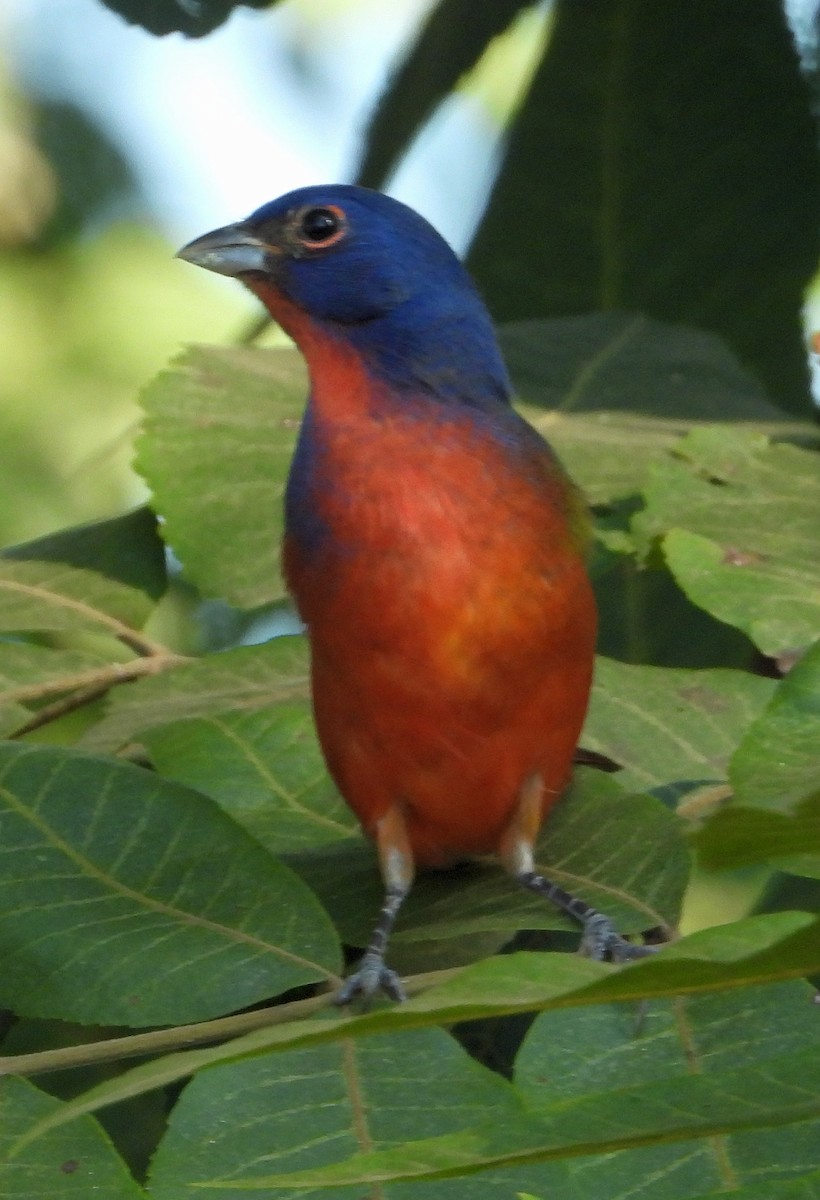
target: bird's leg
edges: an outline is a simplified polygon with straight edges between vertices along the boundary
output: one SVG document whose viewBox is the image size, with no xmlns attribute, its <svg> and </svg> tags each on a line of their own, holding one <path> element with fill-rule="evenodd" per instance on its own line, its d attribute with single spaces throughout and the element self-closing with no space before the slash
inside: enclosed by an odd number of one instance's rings
<svg viewBox="0 0 820 1200">
<path fill-rule="evenodd" d="M 619 934 L 610 918 L 535 871 L 533 848 L 542 822 L 542 779 L 536 774 L 527 780 L 521 790 L 518 805 L 499 845 L 499 854 L 505 866 L 521 885 L 539 894 L 578 922 L 583 930 L 580 953 L 595 960 L 622 963 L 649 956 L 657 951 L 657 946 L 632 944 Z"/>
<path fill-rule="evenodd" d="M 335 997 L 335 1004 L 345 1005 L 359 995 L 366 1004 L 379 990 L 395 1001 L 405 1001 L 406 995 L 398 974 L 385 964 L 386 947 L 401 905 L 411 888 L 414 876 L 414 863 L 403 814 L 394 804 L 376 825 L 376 841 L 381 872 L 385 887 L 384 902 L 367 948 L 354 974 L 349 976 Z"/>
</svg>

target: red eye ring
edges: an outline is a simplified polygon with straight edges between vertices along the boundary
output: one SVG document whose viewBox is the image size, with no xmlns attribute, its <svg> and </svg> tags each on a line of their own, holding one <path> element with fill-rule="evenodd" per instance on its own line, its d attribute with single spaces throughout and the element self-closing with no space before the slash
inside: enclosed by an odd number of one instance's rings
<svg viewBox="0 0 820 1200">
<path fill-rule="evenodd" d="M 306 249 L 313 251 L 326 249 L 336 244 L 346 235 L 347 229 L 344 211 L 336 205 L 326 205 L 322 206 L 312 206 L 303 210 L 297 215 L 295 223 L 298 240 Z"/>
</svg>

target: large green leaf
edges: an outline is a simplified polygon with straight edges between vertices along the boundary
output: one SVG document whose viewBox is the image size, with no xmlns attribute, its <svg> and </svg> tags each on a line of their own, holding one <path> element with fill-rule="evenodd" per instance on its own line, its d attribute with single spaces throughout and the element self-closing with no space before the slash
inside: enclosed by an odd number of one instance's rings
<svg viewBox="0 0 820 1200">
<path fill-rule="evenodd" d="M 2 1004 L 30 1016 L 53 1016 L 86 1022 L 144 1025 L 201 1019 L 251 1004 L 300 983 L 332 979 L 338 967 L 338 949 L 327 917 L 312 895 L 289 870 L 274 861 L 206 798 L 131 765 L 49 748 L 7 744 L 0 747 L 0 819 L 6 864 L 0 879 L 0 936 L 4 966 L 0 983 Z"/>
<path fill-rule="evenodd" d="M 769 0 L 747 0 L 741 5 L 717 5 L 705 0 L 613 0 L 591 4 L 560 0 L 544 60 L 512 132 L 506 157 L 469 261 L 497 319 L 567 315 L 602 309 L 633 311 L 702 327 L 722 335 L 743 361 L 751 364 L 774 400 L 793 411 L 810 412 L 806 359 L 798 322 L 805 287 L 817 267 L 820 188 L 816 135 L 794 45 L 780 5 Z"/>
<path fill-rule="evenodd" d="M 401 1036 L 348 1040 L 280 1055 L 253 1058 L 200 1073 L 186 1089 L 174 1109 L 168 1131 L 152 1164 L 150 1193 L 158 1200 L 177 1200 L 202 1193 L 197 1184 L 227 1181 L 203 1193 L 224 1200 L 238 1200 L 248 1194 L 231 1186 L 231 1179 L 271 1170 L 272 1161 L 285 1170 L 328 1163 L 361 1150 L 400 1144 L 410 1138 L 459 1129 L 494 1115 L 499 1122 L 514 1123 L 521 1115 L 521 1106 L 511 1085 L 470 1059 L 451 1037 L 438 1029 L 407 1031 Z M 511 1194 L 513 1185 L 535 1187 L 544 1174 L 536 1169 L 511 1177 L 488 1177 L 430 1188 L 426 1200 L 465 1200 Z M 332 1200 L 334 1189 L 309 1193 L 314 1200 Z M 557 1184 L 565 1181 L 565 1172 L 560 1168 L 553 1173 Z"/>
<path fill-rule="evenodd" d="M 728 770 L 728 761 L 738 741 L 769 700 L 776 686 L 775 681 L 732 669 L 690 670 L 632 665 L 598 657 L 590 707 L 582 737 L 583 746 L 606 755 L 624 768 L 618 778 L 628 787 L 646 789 L 678 781 L 725 781 Z"/>
<path fill-rule="evenodd" d="M 755 1138 L 767 1137 L 771 1147 L 779 1144 L 785 1158 L 767 1168 L 772 1175 L 787 1176 L 789 1151 L 798 1151 L 798 1169 L 808 1170 L 814 1163 L 810 1156 L 820 1125 L 820 1036 L 816 1031 L 801 1039 L 801 1047 L 784 1053 L 772 1052 L 760 1041 L 750 1063 L 698 1074 L 685 1064 L 679 1072 L 646 1082 L 549 1100 L 512 1122 L 489 1119 L 477 1127 L 383 1150 L 374 1149 L 332 1166 L 248 1177 L 247 1184 L 255 1190 L 383 1184 L 405 1180 L 436 1180 L 496 1168 L 559 1160 L 580 1159 L 621 1151 L 672 1145 L 677 1153 L 664 1156 L 680 1163 L 712 1139 L 737 1135 L 753 1161 Z M 690 1196 L 691 1192 L 652 1190 L 653 1171 L 645 1165 L 652 1196 Z M 727 1175 L 706 1171 L 704 1176 L 727 1183 Z M 615 1188 L 624 1166 L 616 1161 Z M 613 1196 L 598 1189 L 585 1196 Z"/>
<path fill-rule="evenodd" d="M 622 1088 L 664 1080 L 674 1098 L 677 1079 L 688 1074 L 714 1076 L 782 1054 L 798 1053 L 817 1036 L 817 1023 L 808 986 L 801 981 L 746 989 L 742 999 L 733 992 L 652 1002 L 637 1024 L 635 1011 L 623 1006 L 601 1006 L 545 1013 L 535 1021 L 516 1059 L 515 1080 L 532 1110 L 547 1110 L 562 1101 L 603 1093 L 619 1094 Z M 568 1195 L 576 1187 L 587 1200 L 611 1200 L 634 1189 L 647 1200 L 682 1200 L 713 1189 L 734 1187 L 765 1178 L 772 1182 L 810 1172 L 815 1165 L 820 1124 L 812 1120 L 784 1128 L 778 1123 L 756 1132 L 704 1138 L 693 1144 L 662 1145 L 620 1154 L 569 1159 Z"/>
<path fill-rule="evenodd" d="M 663 551 L 672 572 L 690 599 L 722 620 L 743 629 L 766 654 L 777 655 L 807 646 L 820 632 L 820 455 L 793 446 L 771 444 L 759 434 L 715 425 L 694 431 L 675 448 L 674 457 L 652 469 L 644 494 L 646 506 L 632 521 L 638 542 L 646 548 L 654 538 L 662 538 Z"/>
<path fill-rule="evenodd" d="M 152 489 L 154 506 L 163 519 L 165 537 L 181 560 L 187 575 L 206 595 L 222 597 L 238 607 L 254 608 L 284 595 L 278 560 L 282 523 L 282 495 L 307 389 L 304 367 L 296 352 L 200 346 L 190 348 L 144 390 L 141 401 L 146 414 L 136 465 Z"/>
<path fill-rule="evenodd" d="M 702 862 L 711 867 L 734 867 L 766 860 L 789 872 L 820 878 L 820 779 L 817 772 L 820 761 L 820 645 L 819 641 L 779 684 L 768 706 L 749 728 L 730 761 L 729 777 L 734 793 L 732 801 L 716 813 L 698 834 L 697 843 Z"/>
<path fill-rule="evenodd" d="M 161 675 L 141 680 L 113 694 L 105 717 L 87 732 L 83 740 L 85 747 L 95 751 L 115 751 L 147 730 L 185 718 L 235 711 L 252 712 L 278 702 L 304 698 L 308 690 L 307 642 L 300 636 L 282 636 L 262 645 L 243 647 L 191 661 Z"/>
<path fill-rule="evenodd" d="M 618 970 L 574 955 L 520 953 L 492 958 L 454 973 L 444 972 L 445 982 L 428 988 L 405 1003 L 360 1014 L 298 1017 L 250 1032 L 219 1046 L 177 1052 L 138 1066 L 80 1096 L 55 1115 L 38 1122 L 21 1137 L 21 1144 L 75 1117 L 185 1078 L 205 1067 L 276 1049 L 281 1051 L 361 1036 L 519 1012 L 732 990 L 763 981 L 795 979 L 820 969 L 820 920 L 801 913 L 774 913 L 697 933 L 667 947 L 655 957 Z M 121 1041 L 121 1053 L 147 1053 L 149 1035 Z M 0 1060 L 0 1071 L 13 1072 L 17 1064 L 13 1057 Z M 182 1030 L 179 1044 L 185 1044 L 190 1030 Z M 218 1037 L 230 1033 L 221 1021 Z M 48 1069 L 39 1055 L 38 1070 Z"/>
<path fill-rule="evenodd" d="M 745 370 L 721 339 L 696 328 L 650 319 L 638 313 L 604 312 L 546 320 L 510 321 L 499 326 L 499 338 L 518 393 L 525 401 L 565 413 L 604 412 L 674 418 L 680 421 L 709 420 L 784 421 L 784 414 L 768 400 L 759 383 Z"/>
<path fill-rule="evenodd" d="M 721 419 L 783 424 L 783 414 L 768 402 L 760 387 L 719 339 L 696 329 L 650 320 L 638 314 L 596 313 L 562 319 L 512 322 L 500 325 L 499 336 L 525 416 L 552 442 L 567 468 L 592 503 L 600 504 L 641 491 L 652 464 L 668 460 L 666 453 L 695 422 L 720 414 Z M 549 409 L 541 413 L 535 405 Z"/>
<path fill-rule="evenodd" d="M 750 727 L 734 754 L 730 766 L 730 777 L 736 800 L 742 804 L 786 813 L 811 793 L 820 790 L 818 767 L 820 763 L 820 641 L 818 641 L 780 682 L 767 708 Z"/>
<path fill-rule="evenodd" d="M 0 1192 L 5 1200 L 88 1200 L 92 1196 L 105 1200 L 138 1200 L 145 1197 L 98 1123 L 92 1117 L 85 1117 L 70 1128 L 58 1128 L 47 1133 L 20 1153 L 11 1153 L 14 1143 L 33 1123 L 60 1110 L 60 1102 L 23 1079 L 6 1077 L 0 1081 Z"/>
<path fill-rule="evenodd" d="M 358 824 L 330 780 L 318 744 L 308 701 L 271 704 L 258 711 L 228 711 L 162 725 L 149 730 L 142 738 L 155 766 L 162 774 L 209 795 L 274 854 L 291 853 L 358 835 Z"/>
</svg>

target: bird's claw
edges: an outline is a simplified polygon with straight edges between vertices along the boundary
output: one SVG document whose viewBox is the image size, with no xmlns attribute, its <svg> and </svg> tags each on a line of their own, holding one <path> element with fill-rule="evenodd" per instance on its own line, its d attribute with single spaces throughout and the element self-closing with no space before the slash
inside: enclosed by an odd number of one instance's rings
<svg viewBox="0 0 820 1200">
<path fill-rule="evenodd" d="M 387 966 L 380 954 L 368 951 L 363 957 L 357 970 L 348 977 L 334 998 L 334 1003 L 340 1007 L 360 997 L 366 1008 L 377 993 L 381 992 L 394 1001 L 402 1002 L 407 998 L 399 974 Z"/>
<path fill-rule="evenodd" d="M 580 948 L 580 954 L 596 961 L 607 961 L 618 964 L 622 964 L 648 957 L 657 952 L 659 946 L 633 944 L 618 933 L 610 919 L 601 913 L 595 913 L 584 922 L 584 931 Z"/>
</svg>

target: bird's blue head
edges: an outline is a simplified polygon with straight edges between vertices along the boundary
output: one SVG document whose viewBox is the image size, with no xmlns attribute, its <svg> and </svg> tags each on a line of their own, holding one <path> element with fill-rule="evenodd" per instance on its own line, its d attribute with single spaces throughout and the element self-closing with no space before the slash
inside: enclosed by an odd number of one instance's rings
<svg viewBox="0 0 820 1200">
<path fill-rule="evenodd" d="M 407 206 L 378 192 L 351 185 L 332 185 L 301 188 L 259 208 L 247 219 L 205 235 L 179 251 L 182 258 L 220 273 L 238 277 L 266 300 L 273 315 L 288 329 L 287 311 L 304 313 L 327 334 L 353 345 L 373 374 L 399 390 L 421 391 L 448 401 L 484 408 L 509 402 L 510 384 L 487 310 L 458 258 L 428 222 Z M 299 340 L 299 327 L 289 330 Z"/>
</svg>

